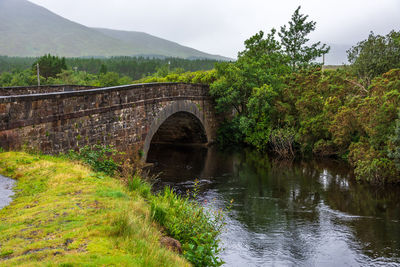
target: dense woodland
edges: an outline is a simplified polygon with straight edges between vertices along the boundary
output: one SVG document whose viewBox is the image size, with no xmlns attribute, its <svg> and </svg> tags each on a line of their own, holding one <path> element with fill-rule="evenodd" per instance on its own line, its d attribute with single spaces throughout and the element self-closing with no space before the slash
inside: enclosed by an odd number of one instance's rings
<svg viewBox="0 0 400 267">
<path fill-rule="evenodd" d="M 49 55 L 46 55 L 40 58 L 27 58 L 0 56 L 0 86 L 4 87 L 13 86 L 18 86 L 37 85 L 36 63 L 39 63 L 41 79 L 41 84 L 77 84 L 99 86 L 108 86 L 132 83 L 134 81 L 151 75 L 164 76 L 171 72 L 180 73 L 190 71 L 209 70 L 214 68 L 215 60 L 201 59 L 192 60 L 177 58 L 158 58 L 136 57 L 89 58 L 61 58 Z"/>
<path fill-rule="evenodd" d="M 384 36 L 370 34 L 368 38 L 353 46 L 348 52 L 350 66 L 324 70 L 320 65 L 313 63 L 316 58 L 329 51 L 329 47 L 318 43 L 308 45 L 307 35 L 315 29 L 315 22 L 307 22 L 308 17 L 304 15 L 297 9 L 288 25 L 281 28 L 277 35 L 274 29 L 269 33 L 260 32 L 245 41 L 245 51 L 239 52 L 237 61 L 217 63 L 214 70 L 205 72 L 176 74 L 171 73 L 162 77 L 148 77 L 142 82 L 171 81 L 198 82 L 209 83 L 216 102 L 217 110 L 231 115 L 219 129 L 218 140 L 220 145 L 245 144 L 264 152 L 272 151 L 284 158 L 311 155 L 321 157 L 333 157 L 346 159 L 354 167 L 356 179 L 376 183 L 400 183 L 400 33 L 393 31 Z"/>
<path fill-rule="evenodd" d="M 220 130 L 219 137 L 221 143 L 245 143 L 264 151 L 271 150 L 285 158 L 301 155 L 333 156 L 347 159 L 354 168 L 357 179 L 375 183 L 400 182 L 400 121 L 399 117 L 400 97 L 400 33 L 394 31 L 385 36 L 370 34 L 367 40 L 361 41 L 348 51 L 349 61 L 353 64 L 336 70 L 322 70 L 320 65 L 312 64 L 317 57 L 330 50 L 319 43 L 308 45 L 307 35 L 315 29 L 315 22 L 307 22 L 307 16 L 301 14 L 297 8 L 288 26 L 282 26 L 278 34 L 280 40 L 276 38 L 275 29 L 265 36 L 262 31 L 245 41 L 245 50 L 239 53 L 237 62 L 216 64 L 216 81 L 211 84 L 211 93 L 216 99 L 216 108 L 223 112 L 235 111 L 232 119 L 227 121 Z"/>
<path fill-rule="evenodd" d="M 0 58 L 0 86 L 35 85 L 36 61 L 42 66 L 43 84 L 75 84 L 108 86 L 138 82 L 188 82 L 210 84 L 210 94 L 215 98 L 217 112 L 228 114 L 227 119 L 219 129 L 218 141 L 221 146 L 244 144 L 265 152 L 272 151 L 284 158 L 312 155 L 323 157 L 336 157 L 346 159 L 354 167 L 356 178 L 373 183 L 390 183 L 400 182 L 400 32 L 392 31 L 385 36 L 370 34 L 367 39 L 359 42 L 347 52 L 351 65 L 325 71 L 319 64 L 314 63 L 317 58 L 329 52 L 329 47 L 319 43 L 310 44 L 307 35 L 315 29 L 316 23 L 308 20 L 308 16 L 300 14 L 300 6 L 292 16 L 292 20 L 278 31 L 273 29 L 267 34 L 261 31 L 245 41 L 245 50 L 238 53 L 238 59 L 234 62 L 218 62 L 203 60 L 124 58 L 98 59 L 62 59 L 48 55 L 38 59 Z M 46 65 L 50 65 L 55 73 L 46 73 Z"/>
</svg>

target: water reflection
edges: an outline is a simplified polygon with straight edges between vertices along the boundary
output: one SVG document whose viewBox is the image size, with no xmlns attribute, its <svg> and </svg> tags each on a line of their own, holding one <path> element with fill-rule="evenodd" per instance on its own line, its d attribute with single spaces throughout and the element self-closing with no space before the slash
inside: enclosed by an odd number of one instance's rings
<svg viewBox="0 0 400 267">
<path fill-rule="evenodd" d="M 228 266 L 262 266 L 277 265 L 324 266 L 361 266 L 370 265 L 377 266 L 390 264 L 400 267 L 400 188 L 373 187 L 355 183 L 350 170 L 346 164 L 334 160 L 322 161 L 284 161 L 274 160 L 253 151 L 242 151 L 238 153 L 223 153 L 213 149 L 186 147 L 177 148 L 171 147 L 159 147 L 150 151 L 149 160 L 157 163 L 154 172 L 162 172 L 160 185 L 170 185 L 183 192 L 192 185 L 195 178 L 202 180 L 202 197 L 214 208 L 226 206 L 232 198 L 236 201 L 228 217 L 228 226 L 222 237 L 226 249 L 222 255 Z"/>
<path fill-rule="evenodd" d="M 14 185 L 15 181 L 11 179 L 0 175 L 0 209 L 1 209 L 6 206 L 10 203 L 12 199 L 11 198 L 14 194 L 13 190 L 12 189 Z"/>
</svg>

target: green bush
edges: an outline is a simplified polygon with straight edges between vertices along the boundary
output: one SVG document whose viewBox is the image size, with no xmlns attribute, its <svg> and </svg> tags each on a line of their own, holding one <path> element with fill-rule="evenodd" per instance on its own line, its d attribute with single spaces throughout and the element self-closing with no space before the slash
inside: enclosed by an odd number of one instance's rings
<svg viewBox="0 0 400 267">
<path fill-rule="evenodd" d="M 77 151 L 70 150 L 67 156 L 72 159 L 76 160 L 80 160 L 86 163 L 92 167 L 94 171 L 103 172 L 108 175 L 113 176 L 115 172 L 121 166 L 116 162 L 113 157 L 120 153 L 111 146 L 101 145 L 95 145 L 93 146 L 85 146 Z"/>
<path fill-rule="evenodd" d="M 241 132 L 240 127 L 239 117 L 235 117 L 230 121 L 226 121 L 222 122 L 217 130 L 217 142 L 220 147 L 225 148 L 229 147 L 233 144 L 237 145 L 241 143 L 243 143 L 242 142 L 244 138 L 244 134 Z"/>
<path fill-rule="evenodd" d="M 400 112 L 398 116 L 399 117 L 396 121 L 396 125 L 394 135 L 390 137 L 389 152 L 389 157 L 394 160 L 397 168 L 400 172 Z"/>
<path fill-rule="evenodd" d="M 163 191 L 151 198 L 151 204 L 152 218 L 166 229 L 168 235 L 180 241 L 182 245 L 184 257 L 196 266 L 219 266 L 224 263 L 218 256 L 220 250 L 218 245 L 219 241 L 218 236 L 223 228 L 223 211 L 212 212 L 208 211 L 196 202 L 188 197 L 181 197 L 174 193 L 172 189 L 166 187 Z"/>
<path fill-rule="evenodd" d="M 294 157 L 294 146 L 296 131 L 292 128 L 279 128 L 271 131 L 269 139 L 269 143 L 270 143 L 273 149 L 273 151 L 279 154 L 279 156 L 286 158 Z"/>
<path fill-rule="evenodd" d="M 386 158 L 373 158 L 375 159 L 360 160 L 356 162 L 354 172 L 356 176 L 357 180 L 363 180 L 371 183 L 378 184 L 396 182 L 399 173 L 396 168 L 393 161 Z"/>
<path fill-rule="evenodd" d="M 335 156 L 339 153 L 337 153 L 337 149 L 334 144 L 333 142 L 334 141 L 321 139 L 315 143 L 313 147 L 313 151 L 312 151 L 314 155 L 325 156 Z"/>
</svg>

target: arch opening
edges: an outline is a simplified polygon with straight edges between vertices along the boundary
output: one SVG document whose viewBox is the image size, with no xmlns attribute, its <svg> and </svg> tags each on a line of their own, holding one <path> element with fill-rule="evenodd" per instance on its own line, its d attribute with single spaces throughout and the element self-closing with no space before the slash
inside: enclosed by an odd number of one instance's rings
<svg viewBox="0 0 400 267">
<path fill-rule="evenodd" d="M 142 160 L 147 161 L 147 156 L 151 145 L 153 147 L 159 144 L 167 144 L 171 145 L 188 144 L 204 144 L 208 143 L 209 133 L 204 123 L 205 117 L 203 113 L 199 108 L 198 104 L 188 101 L 174 101 L 174 102 L 164 107 L 156 116 L 153 120 L 144 140 L 143 149 L 143 155 Z"/>
<path fill-rule="evenodd" d="M 162 156 L 164 151 L 171 151 L 171 149 L 178 150 L 194 148 L 193 145 L 200 145 L 208 143 L 207 136 L 202 122 L 194 114 L 187 112 L 181 111 L 173 114 L 166 119 L 159 127 L 152 137 L 149 146 L 148 154 L 146 152 L 146 161 L 154 163 L 159 161 L 159 157 Z M 175 157 L 171 154 L 172 158 Z"/>
<path fill-rule="evenodd" d="M 206 133 L 204 127 L 202 123 L 197 117 L 192 114 L 187 112 L 181 111 L 182 112 L 177 112 L 167 118 L 160 126 L 153 136 L 150 144 L 203 144 L 207 143 L 207 138 Z"/>
</svg>

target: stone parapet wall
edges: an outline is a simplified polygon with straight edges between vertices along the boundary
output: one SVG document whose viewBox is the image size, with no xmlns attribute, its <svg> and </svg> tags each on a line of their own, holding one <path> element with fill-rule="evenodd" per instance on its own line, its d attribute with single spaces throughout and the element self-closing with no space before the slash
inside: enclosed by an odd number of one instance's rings
<svg viewBox="0 0 400 267">
<path fill-rule="evenodd" d="M 23 87 L 25 86 L 11 87 L 0 87 L 0 96 L 22 95 L 31 94 L 39 94 L 57 92 L 71 91 L 84 90 L 98 88 L 98 87 L 93 86 L 71 85 L 43 85 L 41 86 L 29 86 Z"/>
</svg>

